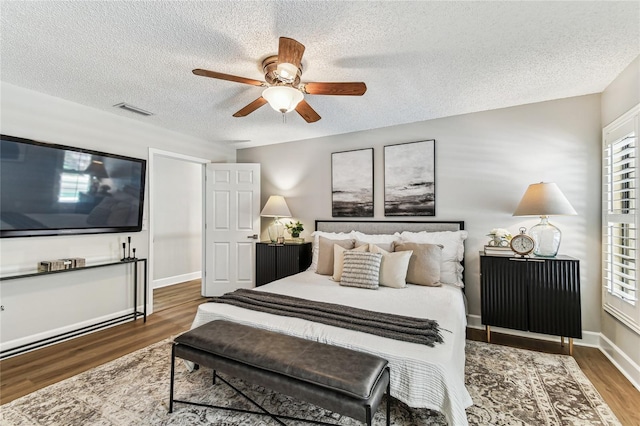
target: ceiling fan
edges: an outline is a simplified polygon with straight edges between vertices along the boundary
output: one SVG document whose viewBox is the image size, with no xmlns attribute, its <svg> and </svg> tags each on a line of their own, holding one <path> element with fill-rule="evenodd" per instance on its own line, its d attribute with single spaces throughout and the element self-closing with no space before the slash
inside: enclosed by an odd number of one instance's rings
<svg viewBox="0 0 640 426">
<path fill-rule="evenodd" d="M 278 54 L 268 57 L 262 61 L 262 65 L 266 82 L 202 69 L 195 69 L 191 71 L 196 75 L 225 80 L 257 86 L 266 87 L 263 91 L 261 96 L 241 109 L 232 116 L 237 117 L 244 117 L 268 103 L 276 110 L 284 114 L 295 109 L 308 123 L 316 122 L 321 118 L 318 114 L 304 99 L 304 94 L 315 95 L 335 95 L 358 96 L 363 95 L 366 91 L 366 85 L 362 82 L 314 82 L 302 83 L 300 79 L 302 74 L 302 67 L 301 60 L 306 46 L 291 38 L 280 37 Z"/>
</svg>

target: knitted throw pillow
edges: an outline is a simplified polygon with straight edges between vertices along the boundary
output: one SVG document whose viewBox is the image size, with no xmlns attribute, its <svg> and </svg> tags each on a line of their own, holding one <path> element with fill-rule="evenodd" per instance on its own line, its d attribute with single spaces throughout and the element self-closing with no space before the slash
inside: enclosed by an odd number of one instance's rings
<svg viewBox="0 0 640 426">
<path fill-rule="evenodd" d="M 372 289 L 377 289 L 379 286 L 379 274 L 382 255 L 378 253 L 363 252 L 357 251 L 345 251 L 343 255 L 344 257 L 343 270 L 340 285 Z"/>
</svg>

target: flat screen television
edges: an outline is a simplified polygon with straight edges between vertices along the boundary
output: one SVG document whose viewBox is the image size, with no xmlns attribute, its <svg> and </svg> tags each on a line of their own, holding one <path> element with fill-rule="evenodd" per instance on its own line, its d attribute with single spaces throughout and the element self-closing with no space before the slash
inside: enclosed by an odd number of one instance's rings
<svg viewBox="0 0 640 426">
<path fill-rule="evenodd" d="M 40 142 L 12 136 L 0 135 L 0 238 L 18 237 L 130 232 L 141 232 L 142 226 L 146 160 L 72 147 Z"/>
</svg>

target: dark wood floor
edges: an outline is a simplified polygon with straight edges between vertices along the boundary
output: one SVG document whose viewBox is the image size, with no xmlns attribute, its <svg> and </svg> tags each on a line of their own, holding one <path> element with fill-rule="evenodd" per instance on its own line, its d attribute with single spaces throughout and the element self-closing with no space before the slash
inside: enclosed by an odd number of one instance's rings
<svg viewBox="0 0 640 426">
<path fill-rule="evenodd" d="M 178 285 L 173 285 L 156 289 L 154 291 L 154 312 L 158 312 L 170 308 L 184 304 L 194 300 L 204 301 L 205 299 L 200 297 L 201 291 L 201 279 L 197 279 L 191 281 L 185 282 Z"/>
<path fill-rule="evenodd" d="M 200 296 L 200 281 L 196 280 L 177 285 L 154 290 L 154 314 L 149 317 L 145 325 L 141 320 L 120 325 L 21 355 L 0 361 L 0 405 L 24 395 L 112 360 L 189 329 L 198 306 L 207 300 Z M 574 356 L 580 367 L 609 405 L 624 426 L 640 425 L 640 394 L 598 349 L 574 346 Z M 492 332 L 492 343 L 551 353 L 568 353 L 568 347 L 562 348 L 558 343 L 529 339 Z M 472 340 L 485 341 L 485 331 L 468 328 L 467 337 Z"/>
</svg>

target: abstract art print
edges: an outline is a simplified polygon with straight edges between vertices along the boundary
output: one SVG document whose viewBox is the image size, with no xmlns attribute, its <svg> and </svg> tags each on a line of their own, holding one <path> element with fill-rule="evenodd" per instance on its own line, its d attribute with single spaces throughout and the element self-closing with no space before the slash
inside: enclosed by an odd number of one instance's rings
<svg viewBox="0 0 640 426">
<path fill-rule="evenodd" d="M 384 146 L 384 204 L 385 216 L 435 216 L 435 139 L 423 141 Z"/>
<path fill-rule="evenodd" d="M 332 153 L 332 217 L 373 217 L 373 148 Z"/>
</svg>

